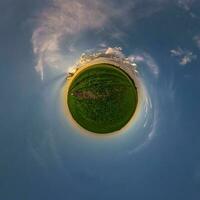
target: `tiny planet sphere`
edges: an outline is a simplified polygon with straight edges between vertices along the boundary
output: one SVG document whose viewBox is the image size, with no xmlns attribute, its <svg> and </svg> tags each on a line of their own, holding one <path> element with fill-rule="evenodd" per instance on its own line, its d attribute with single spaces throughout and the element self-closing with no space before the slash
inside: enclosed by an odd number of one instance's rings
<svg viewBox="0 0 200 200">
<path fill-rule="evenodd" d="M 102 63 L 89 66 L 77 74 L 74 74 L 73 80 L 69 86 L 67 97 L 67 105 L 69 109 L 71 115 L 75 122 L 80 126 L 86 130 L 90 132 L 101 134 L 106 134 L 115 132 L 120 130 L 130 121 L 134 114 L 137 106 L 138 100 L 137 88 L 136 87 L 133 79 L 124 71 L 120 68 L 109 64 Z"/>
</svg>

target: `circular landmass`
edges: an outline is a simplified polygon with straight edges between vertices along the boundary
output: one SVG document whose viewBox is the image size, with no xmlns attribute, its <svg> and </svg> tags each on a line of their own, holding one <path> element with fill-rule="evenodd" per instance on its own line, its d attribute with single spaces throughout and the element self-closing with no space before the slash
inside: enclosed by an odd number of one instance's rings
<svg viewBox="0 0 200 200">
<path fill-rule="evenodd" d="M 119 130 L 123 128 L 129 121 L 132 117 L 136 109 L 137 104 L 138 100 L 137 91 L 134 82 L 123 70 L 118 67 L 113 66 L 109 64 L 97 64 L 88 67 L 76 74 L 71 83 L 69 87 L 67 101 L 69 110 L 72 116 L 77 123 L 82 127 L 87 130 L 91 132 L 104 134 L 114 132 Z"/>
</svg>

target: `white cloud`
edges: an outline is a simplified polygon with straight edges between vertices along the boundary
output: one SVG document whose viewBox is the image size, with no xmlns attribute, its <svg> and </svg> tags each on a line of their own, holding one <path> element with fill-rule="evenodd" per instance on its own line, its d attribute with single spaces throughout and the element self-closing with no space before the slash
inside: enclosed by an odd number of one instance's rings
<svg viewBox="0 0 200 200">
<path fill-rule="evenodd" d="M 178 6 L 182 8 L 187 11 L 191 11 L 190 10 L 195 0 L 178 0 Z"/>
<path fill-rule="evenodd" d="M 73 54 L 77 52 L 72 39 L 78 37 L 83 32 L 89 30 L 94 30 L 96 31 L 108 29 L 107 34 L 111 34 L 116 40 L 120 40 L 123 35 L 125 34 L 120 27 L 124 25 L 132 25 L 138 20 L 161 10 L 167 1 L 165 0 L 155 0 L 151 3 L 146 3 L 140 0 L 129 1 L 125 3 L 121 1 L 117 3 L 113 1 L 99 0 L 50 0 L 49 6 L 42 12 L 40 14 L 37 19 L 37 26 L 32 35 L 33 51 L 37 57 L 36 70 L 41 74 L 41 78 L 44 79 L 44 67 L 51 67 L 64 70 L 68 64 L 69 60 L 67 53 Z M 63 51 L 62 45 L 67 39 L 68 43 L 67 50 Z M 153 63 L 149 64 L 153 66 Z M 146 5 L 142 6 L 142 4 Z"/>
<path fill-rule="evenodd" d="M 195 57 L 192 52 L 190 52 L 184 56 L 180 61 L 180 64 L 183 65 L 187 65 L 187 64 L 192 62 L 192 60 L 196 59 L 196 55 Z"/>
<path fill-rule="evenodd" d="M 86 29 L 90 29 L 101 28 L 108 19 L 109 12 L 105 12 L 107 10 L 103 4 L 96 0 L 79 0 L 75 1 L 65 0 L 53 0 L 52 5 L 41 13 L 38 22 L 38 26 L 34 32 L 32 36 L 33 49 L 38 58 L 36 69 L 41 75 L 42 80 L 43 78 L 43 74 L 44 66 L 57 67 L 62 67 L 65 65 L 60 46 L 60 42 L 62 41 L 63 37 L 71 37 L 78 32 L 82 31 Z M 74 51 L 74 48 L 70 47 L 69 51 Z"/>
<path fill-rule="evenodd" d="M 193 38 L 198 48 L 200 49 L 200 35 L 197 35 Z"/>
<path fill-rule="evenodd" d="M 140 55 L 131 55 L 127 58 L 131 61 L 134 62 L 140 62 L 144 61 L 144 57 Z"/>
<path fill-rule="evenodd" d="M 121 47 L 117 47 L 111 48 L 113 47 L 108 47 L 105 52 L 105 54 L 109 54 L 116 55 L 118 57 L 124 57 L 123 53 L 122 52 L 122 48 Z"/>
<path fill-rule="evenodd" d="M 195 8 L 198 3 L 199 0 L 177 0 L 177 3 L 178 7 L 179 7 L 187 13 L 188 13 L 191 18 L 199 20 L 200 18 L 199 14 L 197 14 L 199 13 L 195 11 Z"/>
<path fill-rule="evenodd" d="M 178 47 L 179 48 L 170 50 L 171 55 L 176 56 L 182 56 L 184 53 L 182 49 Z"/>
<path fill-rule="evenodd" d="M 104 42 L 103 42 L 99 44 L 99 47 L 104 48 L 108 47 L 106 46 L 108 45 Z"/>
<path fill-rule="evenodd" d="M 178 48 L 170 50 L 171 55 L 178 58 L 179 64 L 182 65 L 186 65 L 190 63 L 197 58 L 197 56 L 193 54 L 193 52 L 189 50 L 185 50 L 179 47 Z"/>
<path fill-rule="evenodd" d="M 133 55 L 131 55 L 127 58 L 131 61 L 137 63 L 143 62 L 144 63 L 148 66 L 151 72 L 156 76 L 160 75 L 159 74 L 159 67 L 158 65 L 151 55 L 145 52 L 142 52 L 144 53 Z"/>
</svg>

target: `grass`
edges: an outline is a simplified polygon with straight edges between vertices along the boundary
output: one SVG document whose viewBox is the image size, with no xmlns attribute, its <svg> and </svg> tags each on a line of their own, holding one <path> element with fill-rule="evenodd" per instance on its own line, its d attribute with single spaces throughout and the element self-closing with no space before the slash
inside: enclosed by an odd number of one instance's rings
<svg viewBox="0 0 200 200">
<path fill-rule="evenodd" d="M 104 134 L 114 132 L 119 130 L 123 128 L 129 121 L 132 117 L 135 111 L 137 105 L 138 99 L 137 94 L 137 90 L 133 81 L 125 72 L 120 69 L 109 64 L 98 64 L 89 67 L 78 74 L 74 79 L 71 84 L 69 88 L 68 95 L 68 106 L 71 114 L 76 122 L 81 126 L 87 130 L 91 132 L 99 133 Z"/>
</svg>

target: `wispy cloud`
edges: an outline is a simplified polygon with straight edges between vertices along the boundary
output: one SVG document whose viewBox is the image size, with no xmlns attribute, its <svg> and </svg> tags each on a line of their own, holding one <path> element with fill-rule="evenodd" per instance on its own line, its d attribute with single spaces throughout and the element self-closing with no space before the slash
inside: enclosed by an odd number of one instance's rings
<svg viewBox="0 0 200 200">
<path fill-rule="evenodd" d="M 192 6 L 195 1 L 196 0 L 178 0 L 178 6 L 182 8 L 187 11 L 191 11 L 190 10 Z"/>
<path fill-rule="evenodd" d="M 118 57 L 125 57 L 122 52 L 122 48 L 121 47 L 117 47 L 111 48 L 113 47 L 108 47 L 105 52 L 105 54 L 109 54 L 116 55 Z"/>
<path fill-rule="evenodd" d="M 113 1 L 99 0 L 50 0 L 48 7 L 41 12 L 37 19 L 37 26 L 32 35 L 33 51 L 37 57 L 36 70 L 40 73 L 42 80 L 44 77 L 44 67 L 49 67 L 63 69 L 68 65 L 68 61 L 67 52 L 72 53 L 76 52 L 76 49 L 73 43 L 73 38 L 80 36 L 84 31 L 91 30 L 95 31 L 104 30 L 107 28 L 108 35 L 111 34 L 116 40 L 121 38 L 125 34 L 119 26 L 126 25 L 131 25 L 141 18 L 148 17 L 152 14 L 162 9 L 168 0 L 155 0 L 150 3 L 145 3 L 145 0 L 137 0 L 117 3 Z M 72 41 L 68 43 L 67 49 L 63 52 L 63 41 L 67 41 Z"/>
<path fill-rule="evenodd" d="M 136 63 L 145 63 L 149 68 L 152 73 L 156 76 L 160 75 L 159 74 L 159 67 L 158 65 L 151 55 L 145 52 L 142 53 L 128 56 L 130 57 L 128 58 L 130 59 Z"/>
<path fill-rule="evenodd" d="M 198 48 L 200 49 L 200 35 L 196 35 L 193 39 L 195 42 Z"/>
<path fill-rule="evenodd" d="M 200 18 L 198 13 L 197 12 L 196 13 L 194 9 L 196 4 L 198 3 L 198 0 L 177 0 L 177 2 L 176 2 L 179 8 L 180 8 L 190 15 L 190 17 L 194 19 L 198 19 L 199 20 Z"/>
<path fill-rule="evenodd" d="M 38 58 L 36 69 L 41 75 L 42 80 L 43 78 L 43 74 L 44 66 L 57 67 L 62 67 L 65 65 L 60 46 L 63 37 L 71 37 L 78 32 L 83 31 L 86 29 L 90 29 L 101 28 L 105 24 L 108 19 L 109 12 L 106 12 L 107 9 L 105 8 L 104 4 L 96 0 L 79 0 L 75 1 L 63 0 L 53 0 L 52 5 L 41 13 L 38 20 L 38 25 L 32 36 L 33 49 Z"/>
<path fill-rule="evenodd" d="M 186 65 L 190 63 L 198 57 L 194 54 L 193 53 L 192 51 L 183 49 L 179 47 L 178 48 L 170 50 L 171 55 L 178 58 L 179 64 L 182 65 Z"/>
</svg>

